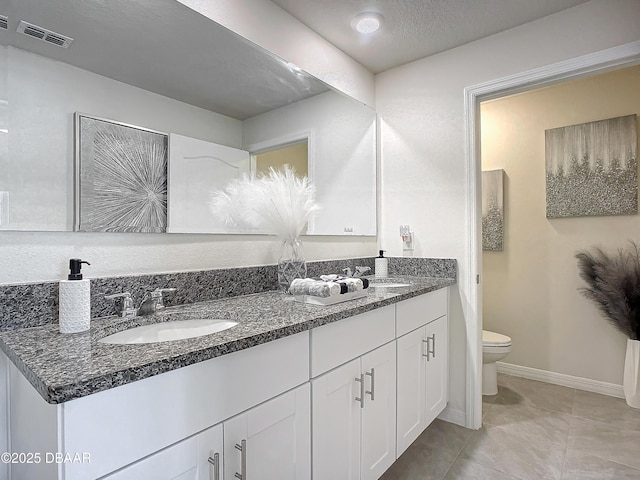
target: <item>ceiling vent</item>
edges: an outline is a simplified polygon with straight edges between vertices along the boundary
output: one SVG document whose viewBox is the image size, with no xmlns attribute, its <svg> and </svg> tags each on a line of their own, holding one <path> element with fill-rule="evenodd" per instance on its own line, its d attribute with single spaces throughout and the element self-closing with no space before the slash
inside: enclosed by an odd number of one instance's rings
<svg viewBox="0 0 640 480">
<path fill-rule="evenodd" d="M 24 21 L 21 21 L 18 27 L 17 32 L 49 43 L 60 47 L 67 48 L 74 39 L 29 23 Z"/>
<path fill-rule="evenodd" d="M 0 15 L 0 29 L 2 29 L 7 30 L 8 26 L 8 17 L 6 16 Z"/>
</svg>

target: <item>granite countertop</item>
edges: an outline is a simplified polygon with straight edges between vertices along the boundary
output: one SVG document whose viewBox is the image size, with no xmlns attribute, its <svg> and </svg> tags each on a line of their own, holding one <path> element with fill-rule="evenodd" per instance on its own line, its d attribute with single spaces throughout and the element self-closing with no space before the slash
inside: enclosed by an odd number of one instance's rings
<svg viewBox="0 0 640 480">
<path fill-rule="evenodd" d="M 0 347 L 46 401 L 53 404 L 61 403 L 247 348 L 304 331 L 455 284 L 455 278 L 409 277 L 404 276 L 386 280 L 412 284 L 406 287 L 382 288 L 369 288 L 367 297 L 327 306 L 312 305 L 293 301 L 292 297 L 273 291 L 167 308 L 154 315 L 124 319 L 119 317 L 105 317 L 92 320 L 89 332 L 60 335 L 58 323 L 0 333 Z M 99 343 L 99 339 L 126 328 L 161 321 L 194 318 L 216 318 L 237 321 L 238 325 L 228 330 L 195 338 L 157 343 L 126 345 Z"/>
</svg>

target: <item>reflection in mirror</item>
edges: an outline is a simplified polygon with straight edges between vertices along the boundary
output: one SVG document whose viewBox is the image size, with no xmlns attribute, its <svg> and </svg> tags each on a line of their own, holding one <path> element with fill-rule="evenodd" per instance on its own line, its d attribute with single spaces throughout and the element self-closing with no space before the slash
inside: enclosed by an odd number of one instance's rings
<svg viewBox="0 0 640 480">
<path fill-rule="evenodd" d="M 251 152 L 258 152 L 306 139 L 308 146 L 308 177 L 316 187 L 316 200 L 321 209 L 311 216 L 306 234 L 321 235 L 375 235 L 375 115 L 367 108 L 333 91 L 329 91 L 273 111 L 245 120 L 243 130 L 244 148 Z"/>
<path fill-rule="evenodd" d="M 277 147 L 258 153 L 251 155 L 252 166 L 252 170 L 258 176 L 263 175 L 267 175 L 271 169 L 281 171 L 285 168 L 289 168 L 296 176 L 301 178 L 308 177 L 308 139 Z M 308 234 L 307 224 L 301 232 L 304 235 Z"/>
<path fill-rule="evenodd" d="M 302 134 L 308 139 L 308 176 L 316 186 L 321 209 L 310 223 L 308 233 L 322 235 L 346 234 L 375 235 L 375 111 L 337 92 L 294 66 L 275 57 L 174 0 L 153 0 L 153 22 L 138 21 L 149 16 L 150 2 L 139 0 L 4 0 L 0 6 L 0 14 L 8 16 L 8 30 L 0 30 L 0 230 L 72 231 L 74 222 L 74 171 L 73 112 L 79 112 L 177 136 L 255 153 Z M 173 188 L 178 201 L 172 205 L 169 199 L 168 213 L 177 223 L 173 226 L 168 218 L 168 232 L 232 233 L 225 226 L 187 221 L 188 213 L 207 208 L 203 198 L 229 175 L 204 159 L 192 160 L 186 172 L 204 168 L 198 183 L 180 177 L 176 170 L 173 182 L 169 181 L 169 197 Z M 66 49 L 16 32 L 19 23 L 23 20 L 74 39 Z"/>
<path fill-rule="evenodd" d="M 303 177 L 308 176 L 308 143 L 305 139 L 304 141 L 272 149 L 252 155 L 252 169 L 257 175 L 268 173 L 270 168 L 278 169 L 288 164 L 295 172 L 298 176 Z"/>
<path fill-rule="evenodd" d="M 249 172 L 250 164 L 249 152 L 242 150 L 171 133 L 169 137 L 168 196 L 168 233 L 237 233 L 231 228 L 211 213 L 209 206 L 212 191 L 223 190 L 231 180 Z"/>
</svg>

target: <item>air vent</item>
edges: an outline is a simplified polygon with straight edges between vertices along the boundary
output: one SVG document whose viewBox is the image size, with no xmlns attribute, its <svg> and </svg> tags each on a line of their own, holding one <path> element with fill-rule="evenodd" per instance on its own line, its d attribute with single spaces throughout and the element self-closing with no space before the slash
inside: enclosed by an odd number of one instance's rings
<svg viewBox="0 0 640 480">
<path fill-rule="evenodd" d="M 66 48 L 72 43 L 73 39 L 57 33 L 32 24 L 24 21 L 21 21 L 18 27 L 17 32 L 52 44 L 61 47 Z"/>
<path fill-rule="evenodd" d="M 8 17 L 6 16 L 0 15 L 0 29 L 2 29 L 7 30 L 8 26 Z"/>
</svg>

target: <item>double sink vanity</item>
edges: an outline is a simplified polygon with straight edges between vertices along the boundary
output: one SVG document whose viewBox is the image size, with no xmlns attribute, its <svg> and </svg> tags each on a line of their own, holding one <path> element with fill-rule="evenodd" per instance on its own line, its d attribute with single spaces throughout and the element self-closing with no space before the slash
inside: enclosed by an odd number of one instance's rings
<svg viewBox="0 0 640 480">
<path fill-rule="evenodd" d="M 366 297 L 330 306 L 308 305 L 273 291 L 171 307 L 149 316 L 127 318 L 111 317 L 93 319 L 90 331 L 69 335 L 59 334 L 57 323 L 0 333 L 0 346 L 9 359 L 9 387 L 12 452 L 17 453 L 40 452 L 40 462 L 12 464 L 12 479 L 209 479 L 276 480 L 297 479 L 377 479 L 446 406 L 448 383 L 448 288 L 456 278 L 404 277 L 372 285 Z M 218 332 L 200 331 L 196 337 L 187 324 L 216 319 Z M 163 340 L 151 324 L 183 325 Z M 66 461 L 45 462 L 45 455 L 58 452 Z M 143 339 L 129 332 L 145 324 Z M 175 334 L 193 337 L 175 340 Z"/>
</svg>

